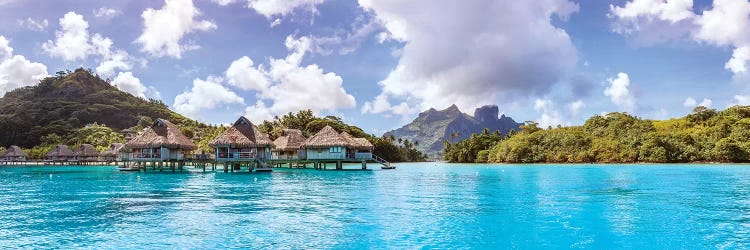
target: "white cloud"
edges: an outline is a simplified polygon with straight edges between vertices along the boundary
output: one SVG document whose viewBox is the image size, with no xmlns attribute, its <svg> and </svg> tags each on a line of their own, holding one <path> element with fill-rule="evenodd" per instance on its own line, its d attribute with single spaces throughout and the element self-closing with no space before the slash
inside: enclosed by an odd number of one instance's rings
<svg viewBox="0 0 750 250">
<path fill-rule="evenodd" d="M 697 102 L 694 98 L 690 97 L 689 97 L 683 102 L 683 106 L 686 107 L 695 107 L 697 103 Z"/>
<path fill-rule="evenodd" d="M 30 30 L 35 31 L 45 31 L 48 26 L 49 23 L 47 19 L 37 20 L 35 20 L 31 18 L 28 18 L 24 20 L 21 19 L 17 20 L 18 24 L 23 27 Z"/>
<path fill-rule="evenodd" d="M 535 121 L 542 127 L 562 125 L 564 124 L 562 115 L 560 113 L 554 106 L 551 100 L 547 99 L 535 99 L 534 109 L 542 115 Z"/>
<path fill-rule="evenodd" d="M 225 76 L 229 84 L 244 90 L 253 90 L 258 91 L 265 90 L 269 84 L 269 80 L 266 76 L 267 72 L 261 67 L 257 68 L 253 67 L 253 61 L 247 55 L 233 61 L 225 73 Z"/>
<path fill-rule="evenodd" d="M 333 35 L 327 36 L 311 36 L 313 51 L 322 54 L 329 54 L 334 51 L 342 55 L 349 54 L 357 50 L 365 40 L 371 37 L 371 34 L 382 30 L 380 22 L 376 19 L 370 18 L 368 21 L 364 16 L 360 16 L 355 22 L 351 24 L 351 31 L 348 32 L 340 30 Z"/>
<path fill-rule="evenodd" d="M 8 44 L 10 43 L 4 36 L 0 36 L 0 61 L 3 61 L 10 58 L 13 54 L 13 48 Z"/>
<path fill-rule="evenodd" d="M 44 64 L 30 61 L 21 55 L 13 55 L 13 48 L 9 46 L 9 41 L 4 36 L 0 36 L 0 96 L 4 95 L 7 92 L 16 88 L 36 85 L 39 81 L 48 75 L 47 68 Z"/>
<path fill-rule="evenodd" d="M 699 15 L 693 13 L 693 0 L 633 0 L 620 7 L 611 5 L 609 16 L 614 20 L 613 29 L 617 33 L 636 37 L 636 40 L 643 40 L 651 42 L 661 42 L 688 37 L 697 42 L 711 44 L 717 46 L 730 46 L 734 48 L 732 58 L 725 64 L 725 68 L 736 75 L 747 75 L 747 64 L 750 59 L 750 3 L 746 0 L 714 0 L 710 9 L 706 9 Z"/>
<path fill-rule="evenodd" d="M 710 108 L 711 107 L 713 103 L 711 99 L 705 98 L 699 103 L 692 97 L 688 97 L 683 103 L 684 108 L 685 107 L 692 108 L 698 106 L 702 106 Z"/>
<path fill-rule="evenodd" d="M 380 94 L 372 101 L 365 102 L 361 110 L 362 113 L 367 114 L 390 113 L 401 116 L 402 120 L 406 120 L 414 115 L 420 111 L 418 107 L 412 107 L 405 102 L 402 102 L 397 105 L 391 105 L 387 95 Z"/>
<path fill-rule="evenodd" d="M 211 1 L 221 6 L 225 6 L 233 3 L 237 0 L 213 0 Z"/>
<path fill-rule="evenodd" d="M 585 107 L 585 103 L 581 100 L 577 100 L 568 104 L 568 108 L 571 114 L 574 115 L 574 116 L 579 114 L 581 109 Z"/>
<path fill-rule="evenodd" d="M 105 19 L 111 19 L 122 14 L 122 11 L 116 10 L 112 8 L 102 7 L 101 8 L 94 10 L 94 16 L 98 18 Z"/>
<path fill-rule="evenodd" d="M 119 71 L 124 71 L 131 70 L 133 63 L 138 60 L 129 55 L 126 51 L 114 48 L 112 40 L 97 33 L 91 36 L 88 30 L 88 22 L 84 20 L 83 16 L 72 12 L 67 12 L 60 20 L 61 30 L 56 31 L 56 37 L 55 41 L 47 41 L 41 46 L 50 56 L 59 57 L 67 61 L 74 61 L 86 59 L 89 56 L 99 56 L 100 63 L 96 68 L 97 73 L 106 77 L 114 76 Z"/>
<path fill-rule="evenodd" d="M 127 92 L 135 96 L 140 97 L 146 99 L 146 98 L 161 99 L 161 96 L 159 92 L 154 86 L 150 86 L 146 87 L 143 83 L 141 83 L 140 79 L 134 76 L 132 72 L 121 72 L 111 81 L 111 85 L 112 85 L 125 92 Z"/>
<path fill-rule="evenodd" d="M 85 59 L 91 52 L 89 41 L 88 22 L 85 21 L 82 15 L 77 14 L 74 12 L 69 12 L 59 19 L 59 23 L 62 29 L 55 32 L 55 41 L 49 40 L 42 45 L 43 50 L 47 52 L 50 56 L 59 57 L 67 61 L 73 61 Z"/>
<path fill-rule="evenodd" d="M 744 95 L 735 95 L 734 98 L 734 104 L 739 105 L 750 105 L 750 96 Z"/>
<path fill-rule="evenodd" d="M 197 78 L 193 80 L 193 85 L 191 90 L 180 94 L 175 97 L 173 106 L 176 111 L 189 117 L 196 119 L 200 118 L 200 113 L 206 110 L 212 109 L 224 104 L 244 104 L 244 99 L 232 91 L 221 85 L 222 79 L 219 77 L 213 77 L 209 76 L 205 81 Z"/>
<path fill-rule="evenodd" d="M 472 109 L 490 102 L 511 101 L 515 98 L 525 98 L 542 95 L 550 91 L 551 86 L 563 79 L 576 67 L 577 53 L 566 31 L 551 24 L 551 19 L 555 16 L 562 20 L 578 10 L 578 4 L 565 0 L 527 1 L 471 1 L 458 3 L 454 1 L 404 1 L 360 0 L 359 5 L 371 13 L 387 30 L 389 34 L 377 36 L 380 40 L 393 39 L 404 42 L 398 64 L 380 84 L 382 91 L 378 96 L 385 95 L 395 102 L 406 102 L 423 110 L 432 107 L 444 107 L 455 103 L 463 109 Z M 385 114 L 390 109 L 382 109 Z"/>
<path fill-rule="evenodd" d="M 144 28 L 143 33 L 134 41 L 142 45 L 141 50 L 157 57 L 168 56 L 176 58 L 180 58 L 184 51 L 200 48 L 194 44 L 181 44 L 181 41 L 185 35 L 198 31 L 205 31 L 212 30 L 217 28 L 216 24 L 211 21 L 205 20 L 195 20 L 195 18 L 201 15 L 200 11 L 196 8 L 191 0 L 165 0 L 165 6 L 157 10 L 151 8 L 147 9 L 141 14 L 144 21 Z"/>
<path fill-rule="evenodd" d="M 313 13 L 317 13 L 316 5 L 320 4 L 324 2 L 324 0 L 248 0 L 247 6 L 262 15 L 269 19 L 276 16 L 285 16 L 291 13 L 296 9 L 305 9 Z"/>
<path fill-rule="evenodd" d="M 246 117 L 256 122 L 261 121 L 275 115 L 298 111 L 304 109 L 311 109 L 315 114 L 325 110 L 332 111 L 345 108 L 354 108 L 356 104 L 355 98 L 346 92 L 342 85 L 343 79 L 334 73 L 330 72 L 326 73 L 317 64 L 301 65 L 302 59 L 311 48 L 311 39 L 307 37 L 296 38 L 289 36 L 284 43 L 290 52 L 286 58 L 280 59 L 270 58 L 268 71 L 261 64 L 254 68 L 251 58 L 243 57 L 233 62 L 225 74 L 230 84 L 245 89 L 257 91 L 258 101 L 246 109 Z"/>
<path fill-rule="evenodd" d="M 611 78 L 607 79 L 610 85 L 606 88 L 604 92 L 605 96 L 610 97 L 611 101 L 618 106 L 626 111 L 631 112 L 634 110 L 636 103 L 635 97 L 632 94 L 628 88 L 630 84 L 629 76 L 625 73 L 619 72 L 616 78 Z"/>
</svg>

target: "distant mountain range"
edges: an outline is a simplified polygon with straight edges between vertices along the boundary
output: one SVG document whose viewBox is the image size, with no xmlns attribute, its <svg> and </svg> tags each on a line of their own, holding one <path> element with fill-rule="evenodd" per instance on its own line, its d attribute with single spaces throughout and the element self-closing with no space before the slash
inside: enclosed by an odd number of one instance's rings
<svg viewBox="0 0 750 250">
<path fill-rule="evenodd" d="M 412 142 L 417 141 L 419 144 L 417 148 L 432 157 L 436 157 L 442 153 L 443 143 L 446 140 L 456 142 L 468 138 L 474 133 L 481 133 L 486 127 L 491 132 L 499 131 L 500 133 L 504 134 L 513 129 L 518 131 L 521 124 L 504 115 L 498 117 L 499 113 L 499 108 L 495 105 L 487 105 L 476 109 L 473 116 L 461 112 L 455 104 L 446 109 L 437 111 L 433 108 L 421 113 L 415 120 L 401 128 L 385 133 L 388 136 L 392 135 L 397 138 L 407 139 Z"/>
</svg>

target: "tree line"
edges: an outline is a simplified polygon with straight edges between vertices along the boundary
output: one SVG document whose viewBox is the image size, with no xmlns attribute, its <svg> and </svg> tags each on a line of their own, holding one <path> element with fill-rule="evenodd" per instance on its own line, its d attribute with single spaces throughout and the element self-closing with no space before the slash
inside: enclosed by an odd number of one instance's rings
<svg viewBox="0 0 750 250">
<path fill-rule="evenodd" d="M 512 131 L 504 136 L 486 133 L 478 134 L 458 143 L 444 142 L 444 159 L 451 162 L 527 163 L 629 163 L 642 162 L 665 163 L 696 162 L 750 162 L 750 106 L 734 106 L 721 111 L 700 106 L 684 117 L 666 120 L 649 120 L 619 112 L 593 116 L 580 126 L 539 128 L 538 123 L 526 121 L 519 131 Z"/>
</svg>

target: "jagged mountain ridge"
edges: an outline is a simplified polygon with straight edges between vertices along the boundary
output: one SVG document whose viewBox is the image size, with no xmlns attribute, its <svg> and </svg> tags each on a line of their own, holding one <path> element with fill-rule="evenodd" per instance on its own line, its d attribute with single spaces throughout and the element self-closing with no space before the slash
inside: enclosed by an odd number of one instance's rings
<svg viewBox="0 0 750 250">
<path fill-rule="evenodd" d="M 401 138 L 419 142 L 418 149 L 431 156 L 436 156 L 442 154 L 443 142 L 447 140 L 455 142 L 468 138 L 474 133 L 481 133 L 486 127 L 491 132 L 498 131 L 503 134 L 513 129 L 518 130 L 521 123 L 518 123 L 510 117 L 503 115 L 499 117 L 499 108 L 495 105 L 487 105 L 476 109 L 473 116 L 461 112 L 455 104 L 443 110 L 437 110 L 432 108 L 419 114 L 415 120 L 401 128 L 385 133 L 386 137 L 392 135 L 397 138 Z M 451 138 L 451 134 L 458 134 L 457 137 Z"/>
</svg>

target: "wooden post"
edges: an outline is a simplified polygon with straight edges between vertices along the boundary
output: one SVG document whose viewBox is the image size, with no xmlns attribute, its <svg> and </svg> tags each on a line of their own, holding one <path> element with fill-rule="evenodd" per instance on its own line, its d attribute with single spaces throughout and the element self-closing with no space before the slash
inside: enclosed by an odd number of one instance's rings
<svg viewBox="0 0 750 250">
<path fill-rule="evenodd" d="M 163 171 L 163 162 L 161 161 L 158 162 L 159 170 L 160 172 Z"/>
<path fill-rule="evenodd" d="M 367 167 L 366 166 L 366 162 L 364 159 L 361 163 L 362 164 L 362 168 L 364 171 Z"/>
</svg>

